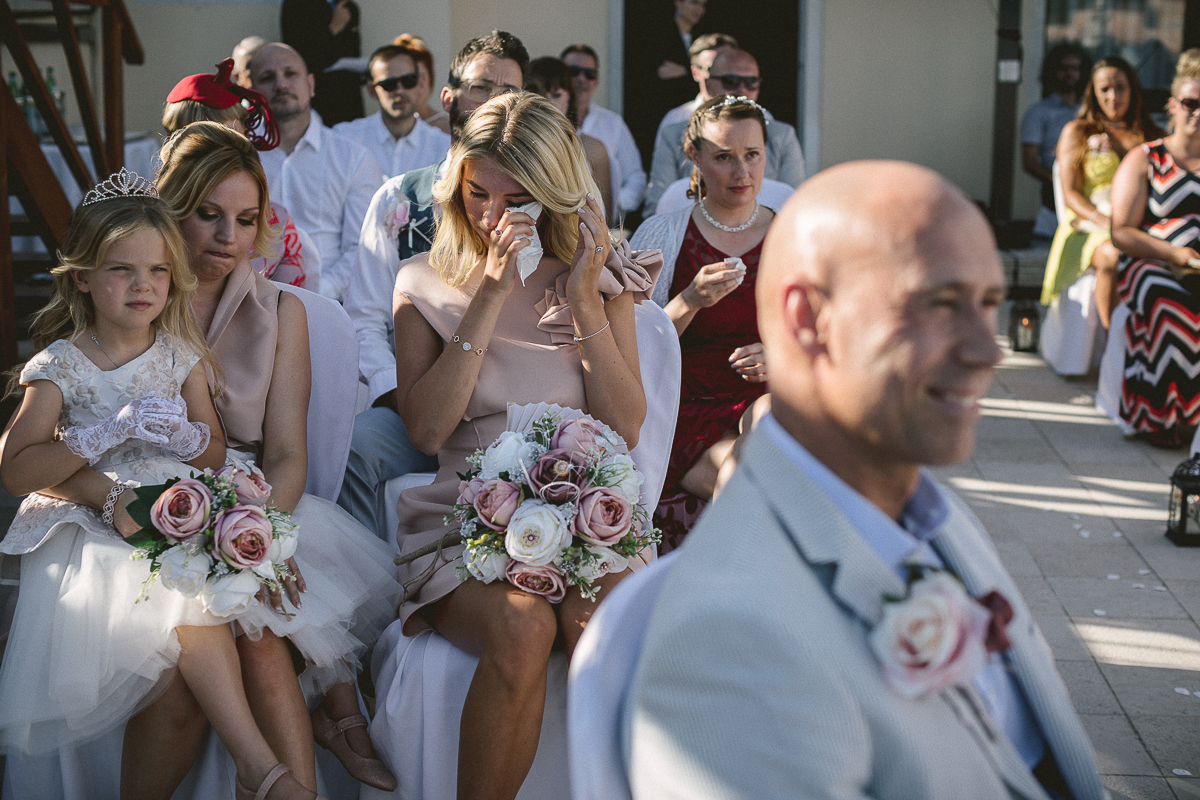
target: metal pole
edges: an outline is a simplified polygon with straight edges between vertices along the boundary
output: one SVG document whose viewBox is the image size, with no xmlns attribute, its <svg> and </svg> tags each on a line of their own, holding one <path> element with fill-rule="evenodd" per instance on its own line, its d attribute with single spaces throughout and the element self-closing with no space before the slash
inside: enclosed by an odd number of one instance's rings
<svg viewBox="0 0 1200 800">
<path fill-rule="evenodd" d="M 1009 222 L 1012 216 L 1017 120 L 1018 87 L 1020 82 L 1022 53 L 1021 42 L 1021 0 L 1000 0 L 998 20 L 991 187 L 989 207 L 993 224 L 999 227 Z"/>
</svg>

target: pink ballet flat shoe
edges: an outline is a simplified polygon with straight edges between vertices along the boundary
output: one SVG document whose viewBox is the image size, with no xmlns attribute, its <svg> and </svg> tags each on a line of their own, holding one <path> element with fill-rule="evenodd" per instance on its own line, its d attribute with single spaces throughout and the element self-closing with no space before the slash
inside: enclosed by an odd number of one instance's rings
<svg viewBox="0 0 1200 800">
<path fill-rule="evenodd" d="M 280 785 L 280 790 L 286 790 L 286 794 L 279 794 L 277 799 L 289 798 L 289 800 L 326 800 L 320 796 L 306 789 L 293 778 L 288 775 L 292 769 L 282 763 L 276 765 L 263 780 L 257 791 L 251 789 L 244 786 L 239 777 L 235 782 L 235 800 L 265 800 L 273 787 L 283 778 L 289 786 Z"/>
<path fill-rule="evenodd" d="M 384 791 L 394 791 L 397 787 L 397 780 L 381 760 L 362 756 L 353 751 L 345 737 L 345 731 L 354 727 L 367 727 L 367 718 L 360 714 L 348 716 L 335 723 L 322 705 L 311 714 L 315 741 L 334 755 L 342 764 L 350 775 L 360 782 Z"/>
</svg>

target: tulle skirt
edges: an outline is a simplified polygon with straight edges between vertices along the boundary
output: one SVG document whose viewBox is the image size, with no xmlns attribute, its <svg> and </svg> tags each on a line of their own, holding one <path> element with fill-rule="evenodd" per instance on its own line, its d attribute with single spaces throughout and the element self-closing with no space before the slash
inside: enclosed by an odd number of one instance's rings
<svg viewBox="0 0 1200 800">
<path fill-rule="evenodd" d="M 153 701 L 173 676 L 179 650 L 176 626 L 235 624 L 238 631 L 257 639 L 265 629 L 291 639 L 307 663 L 300 682 L 310 699 L 338 681 L 352 681 L 364 652 L 394 617 L 399 593 L 389 548 L 336 505 L 305 494 L 292 516 L 301 530 L 295 558 L 308 587 L 291 620 L 261 604 L 231 618 L 217 618 L 204 611 L 199 603 L 155 583 L 147 599 L 137 600 L 149 571 L 148 562 L 131 560 L 133 548 L 124 541 L 97 534 L 87 522 L 94 514 L 78 507 L 82 523 L 65 521 L 34 551 L 22 555 L 20 593 L 0 676 L 0 751 L 41 754 L 94 738 L 120 724 Z"/>
</svg>

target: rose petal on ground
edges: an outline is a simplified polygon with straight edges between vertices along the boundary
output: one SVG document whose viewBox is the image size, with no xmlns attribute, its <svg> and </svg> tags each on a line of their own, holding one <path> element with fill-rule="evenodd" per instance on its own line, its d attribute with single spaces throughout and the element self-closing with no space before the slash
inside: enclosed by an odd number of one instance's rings
<svg viewBox="0 0 1200 800">
<path fill-rule="evenodd" d="M 1102 609 L 1094 609 L 1093 614 L 1097 616 L 1106 616 L 1107 612 Z"/>
<path fill-rule="evenodd" d="M 1190 696 L 1191 693 L 1187 688 L 1177 687 L 1173 690 L 1177 693 L 1186 696 Z"/>
<path fill-rule="evenodd" d="M 1108 574 L 1107 577 L 1108 580 L 1119 580 L 1120 576 L 1116 574 Z"/>
</svg>

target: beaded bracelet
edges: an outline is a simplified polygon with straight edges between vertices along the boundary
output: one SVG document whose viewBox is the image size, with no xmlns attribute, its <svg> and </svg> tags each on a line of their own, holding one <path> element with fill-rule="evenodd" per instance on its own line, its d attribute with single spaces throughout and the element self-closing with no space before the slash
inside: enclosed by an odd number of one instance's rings
<svg viewBox="0 0 1200 800">
<path fill-rule="evenodd" d="M 129 488 L 126 484 L 118 482 L 110 489 L 108 493 L 102 509 L 102 521 L 107 525 L 115 528 L 113 519 L 115 511 L 116 504 L 120 496 Z"/>
<path fill-rule="evenodd" d="M 464 351 L 469 352 L 473 349 L 471 343 L 467 341 L 463 341 L 459 335 L 454 335 L 452 339 L 454 343 L 461 343 Z M 475 348 L 474 351 L 477 355 L 481 356 L 486 352 L 487 348 Z"/>
</svg>

